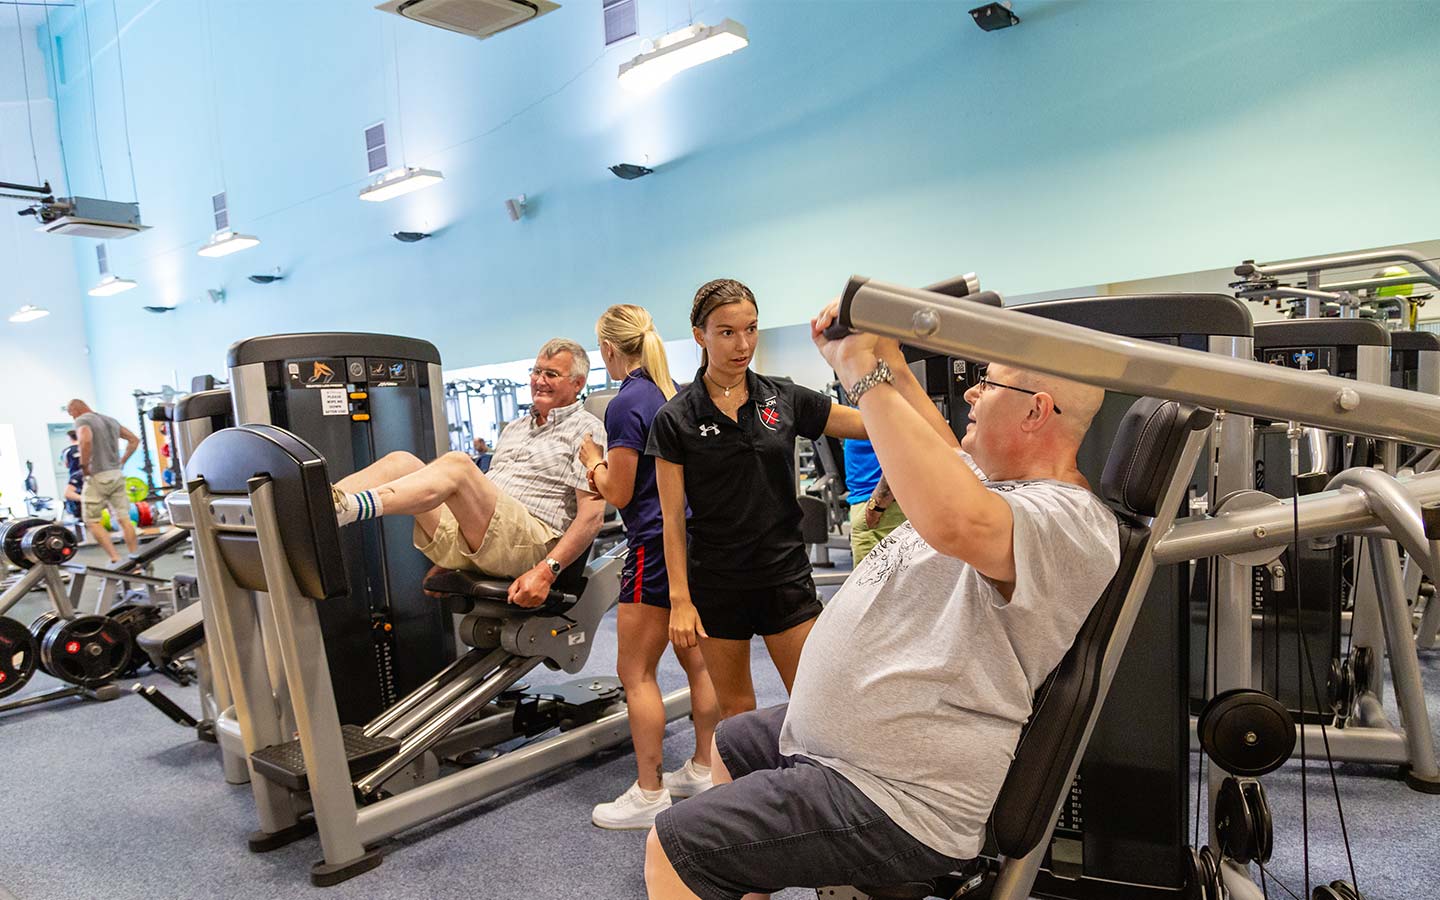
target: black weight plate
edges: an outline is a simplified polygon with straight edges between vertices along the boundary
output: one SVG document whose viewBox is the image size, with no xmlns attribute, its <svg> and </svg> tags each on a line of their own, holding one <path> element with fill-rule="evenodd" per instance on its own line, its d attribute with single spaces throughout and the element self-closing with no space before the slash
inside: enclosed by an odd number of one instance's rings
<svg viewBox="0 0 1440 900">
<path fill-rule="evenodd" d="M 1206 753 L 1219 767 L 1233 775 L 1256 777 L 1272 771 L 1289 759 L 1296 741 L 1296 729 L 1294 721 L 1287 709 L 1275 699 L 1264 692 L 1247 689 L 1235 689 L 1216 696 L 1202 709 L 1198 724 L 1200 742 Z"/>
<path fill-rule="evenodd" d="M 21 552 L 26 558 L 39 564 L 50 565 L 57 565 L 67 562 L 75 555 L 77 544 L 74 534 L 62 525 L 54 524 L 48 524 L 30 529 L 21 538 Z"/>
<path fill-rule="evenodd" d="M 28 629 L 34 638 L 37 649 L 41 647 L 46 633 L 53 625 L 61 620 L 57 613 L 53 611 L 48 611 L 39 615 L 31 624 Z M 47 672 L 42 655 L 38 660 L 40 669 Z"/>
<path fill-rule="evenodd" d="M 41 643 L 41 660 L 47 672 L 64 681 L 82 687 L 92 688 L 106 684 L 115 679 L 128 665 L 132 650 L 131 636 L 123 625 L 103 616 L 86 615 L 48 628 Z"/>
<path fill-rule="evenodd" d="M 1254 834 L 1254 822 L 1245 797 L 1237 780 L 1232 776 L 1224 779 L 1216 799 L 1216 831 L 1223 855 L 1243 865 L 1247 865 L 1251 860 L 1251 851 Z"/>
<path fill-rule="evenodd" d="M 1348 900 L 1328 885 L 1319 885 L 1314 888 L 1312 892 L 1312 900 Z"/>
<path fill-rule="evenodd" d="M 1330 883 L 1329 887 L 1344 900 L 1363 900 L 1358 890 L 1347 881 L 1341 880 L 1335 880 Z"/>
<path fill-rule="evenodd" d="M 7 617 L 0 617 L 0 699 L 20 690 L 33 675 L 38 665 L 38 647 L 31 632 L 18 621 Z"/>
<path fill-rule="evenodd" d="M 136 675 L 149 661 L 148 657 L 139 651 L 136 642 L 138 635 L 161 621 L 163 617 L 159 610 L 153 605 L 126 602 L 116 606 L 107 614 L 109 618 L 121 624 L 131 636 L 132 648 L 130 661 L 120 674 L 122 678 Z"/>
<path fill-rule="evenodd" d="M 1251 816 L 1253 829 L 1250 853 L 1251 859 L 1262 864 L 1269 862 L 1273 849 L 1273 817 L 1262 785 L 1257 781 L 1246 781 L 1241 783 L 1241 789 Z"/>
<path fill-rule="evenodd" d="M 27 532 L 32 528 L 49 524 L 46 520 L 32 517 L 19 519 L 0 526 L 0 551 L 10 562 L 23 569 L 29 569 L 33 564 L 25 555 L 21 547 L 21 542 Z"/>
</svg>

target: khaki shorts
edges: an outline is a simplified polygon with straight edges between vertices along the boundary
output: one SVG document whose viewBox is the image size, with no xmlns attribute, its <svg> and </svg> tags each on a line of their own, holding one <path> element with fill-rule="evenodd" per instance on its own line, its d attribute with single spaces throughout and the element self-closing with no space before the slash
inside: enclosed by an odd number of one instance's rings
<svg viewBox="0 0 1440 900">
<path fill-rule="evenodd" d="M 130 503 L 125 487 L 125 478 L 123 473 L 109 473 L 91 476 L 85 479 L 81 493 L 82 509 L 82 518 L 87 522 L 99 521 L 102 517 L 104 509 L 108 507 L 111 512 L 112 521 L 118 524 L 129 520 L 129 511 Z"/>
<path fill-rule="evenodd" d="M 516 578 L 546 558 L 560 536 L 550 526 L 535 518 L 519 502 L 502 492 L 498 496 L 495 510 L 481 546 L 473 551 L 468 546 L 456 520 L 448 507 L 440 506 L 440 521 L 433 536 L 428 537 L 418 523 L 414 527 L 414 546 L 435 564 L 445 568 L 473 571 L 499 577 Z"/>
</svg>

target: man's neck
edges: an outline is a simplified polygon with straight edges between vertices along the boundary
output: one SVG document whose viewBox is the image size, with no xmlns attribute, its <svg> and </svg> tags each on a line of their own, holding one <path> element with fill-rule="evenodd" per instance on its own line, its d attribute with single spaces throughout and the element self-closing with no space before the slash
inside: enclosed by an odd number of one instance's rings
<svg viewBox="0 0 1440 900">
<path fill-rule="evenodd" d="M 1036 454 L 1008 460 L 993 470 L 981 464 L 981 468 L 991 482 L 1051 480 L 1074 484 L 1089 489 L 1089 482 L 1079 470 L 1073 452 L 1063 453 Z"/>
</svg>

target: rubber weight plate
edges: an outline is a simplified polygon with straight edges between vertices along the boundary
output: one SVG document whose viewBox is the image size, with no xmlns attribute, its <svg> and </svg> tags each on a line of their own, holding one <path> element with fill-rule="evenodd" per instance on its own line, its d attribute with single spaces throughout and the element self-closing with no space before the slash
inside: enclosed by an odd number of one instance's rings
<svg viewBox="0 0 1440 900">
<path fill-rule="evenodd" d="M 21 539 L 21 550 L 27 559 L 39 564 L 48 565 L 59 565 L 70 560 L 76 553 L 77 544 L 74 534 L 67 528 L 62 525 L 50 523 L 27 530 Z"/>
<path fill-rule="evenodd" d="M 1202 748 L 1219 767 L 1231 774 L 1246 777 L 1258 777 L 1272 771 L 1289 759 L 1296 741 L 1296 728 L 1293 718 L 1282 704 L 1264 692 L 1248 689 L 1234 689 L 1220 694 L 1211 699 L 1201 711 L 1197 728 Z"/>
<path fill-rule="evenodd" d="M 148 485 L 144 480 L 134 476 L 127 476 L 125 480 L 125 489 L 127 497 L 131 502 L 138 502 L 146 499 L 149 495 Z"/>
<path fill-rule="evenodd" d="M 31 632 L 19 622 L 7 617 L 0 617 L 0 699 L 18 691 L 28 682 L 38 666 L 38 648 Z"/>
<path fill-rule="evenodd" d="M 132 651 L 131 636 L 122 624 L 104 616 L 84 615 L 69 621 L 48 626 L 40 645 L 42 663 L 46 671 L 64 681 L 82 687 L 98 687 L 115 679 L 127 668 Z"/>
<path fill-rule="evenodd" d="M 24 538 L 30 529 L 52 524 L 43 519 L 35 518 L 22 518 L 0 526 L 0 553 L 13 564 L 23 569 L 29 569 L 34 564 L 25 555 L 21 545 Z"/>
<path fill-rule="evenodd" d="M 121 624 L 129 634 L 132 646 L 130 659 L 120 676 L 125 677 L 136 675 L 150 660 L 144 653 L 138 651 L 137 639 L 139 634 L 161 621 L 163 617 L 159 610 L 153 605 L 128 602 L 117 605 L 107 614 L 109 618 Z"/>
</svg>

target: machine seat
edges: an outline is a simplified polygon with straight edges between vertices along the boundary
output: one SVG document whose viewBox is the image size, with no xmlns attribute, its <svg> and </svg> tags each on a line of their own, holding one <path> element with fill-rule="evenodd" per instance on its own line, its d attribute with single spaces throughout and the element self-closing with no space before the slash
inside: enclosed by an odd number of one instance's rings
<svg viewBox="0 0 1440 900">
<path fill-rule="evenodd" d="M 1149 524 L 1180 459 L 1188 434 L 1209 427 L 1214 413 L 1191 406 L 1147 397 L 1138 399 L 1129 410 L 1110 449 L 1099 493 L 1116 514 L 1120 553 L 1118 570 L 1084 622 L 1070 650 L 1037 691 L 1029 721 L 1024 725 L 1014 760 L 994 806 L 988 828 L 1001 855 L 1019 859 L 1038 847 L 1048 836 L 1054 813 L 1068 788 L 1071 763 L 1083 750 L 1084 731 L 1099 701 L 1101 669 L 1127 597 L 1145 558 L 1151 534 Z M 931 896 L 939 881 L 861 889 L 877 900 L 904 900 Z"/>
<path fill-rule="evenodd" d="M 442 569 L 434 570 L 424 580 L 424 592 L 445 602 L 448 611 L 455 614 L 476 613 L 495 618 L 507 618 L 537 615 L 560 615 L 571 609 L 583 594 L 586 582 L 585 572 L 589 554 L 585 553 L 561 572 L 544 602 L 533 608 L 520 607 L 507 602 L 511 580 L 463 570 Z"/>
</svg>

